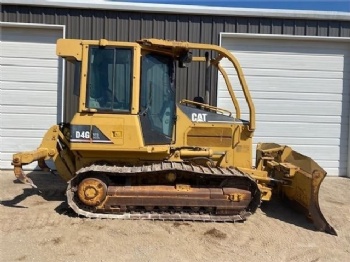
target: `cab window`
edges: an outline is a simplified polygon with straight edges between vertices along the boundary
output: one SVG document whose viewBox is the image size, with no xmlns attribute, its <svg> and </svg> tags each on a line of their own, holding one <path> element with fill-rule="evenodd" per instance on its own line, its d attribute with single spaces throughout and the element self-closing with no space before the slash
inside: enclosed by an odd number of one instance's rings
<svg viewBox="0 0 350 262">
<path fill-rule="evenodd" d="M 132 71 L 132 50 L 129 48 L 112 48 L 90 47 L 89 54 L 87 97 L 86 104 L 88 108 L 93 108 L 99 111 L 130 112 L 131 103 Z"/>
</svg>

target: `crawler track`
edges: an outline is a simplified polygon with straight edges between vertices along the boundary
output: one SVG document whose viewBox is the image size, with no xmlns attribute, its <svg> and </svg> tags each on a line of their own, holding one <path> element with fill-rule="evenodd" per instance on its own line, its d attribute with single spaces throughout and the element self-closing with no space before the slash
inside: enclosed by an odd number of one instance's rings
<svg viewBox="0 0 350 262">
<path fill-rule="evenodd" d="M 130 219 L 133 220 L 137 219 L 150 220 L 170 220 L 193 221 L 216 222 L 228 222 L 243 221 L 257 209 L 260 204 L 260 192 L 255 181 L 249 176 L 233 168 L 213 168 L 198 166 L 194 166 L 189 164 L 168 162 L 164 162 L 155 164 L 139 166 L 93 165 L 81 169 L 76 173 L 76 177 L 69 181 L 67 192 L 68 205 L 79 215 L 90 218 Z M 150 211 L 146 209 L 127 209 L 123 212 L 114 213 L 100 208 L 96 209 L 92 207 L 84 205 L 77 196 L 76 189 L 81 178 L 88 175 L 96 177 L 106 177 L 112 179 L 115 177 L 130 177 L 141 176 L 145 178 L 158 174 L 168 173 L 167 172 L 181 173 L 193 177 L 203 177 L 208 180 L 215 179 L 224 183 L 229 182 L 231 187 L 237 184 L 237 188 L 244 188 L 250 191 L 251 199 L 248 205 L 232 214 L 227 214 L 220 215 L 211 213 L 204 210 L 196 211 L 185 209 L 179 209 L 173 210 L 170 204 L 168 210 L 154 210 Z"/>
</svg>

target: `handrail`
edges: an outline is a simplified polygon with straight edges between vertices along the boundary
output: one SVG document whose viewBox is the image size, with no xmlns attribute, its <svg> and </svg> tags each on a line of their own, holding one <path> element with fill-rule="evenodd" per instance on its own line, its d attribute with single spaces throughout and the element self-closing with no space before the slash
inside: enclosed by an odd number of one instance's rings
<svg viewBox="0 0 350 262">
<path fill-rule="evenodd" d="M 230 117 L 231 115 L 232 117 L 232 112 L 228 111 L 230 110 L 223 109 L 216 107 L 212 106 L 208 104 L 192 101 L 193 100 L 182 99 L 180 102 L 180 104 L 185 104 L 185 103 L 201 106 L 210 110 L 217 111 L 215 112 L 228 113 Z"/>
</svg>

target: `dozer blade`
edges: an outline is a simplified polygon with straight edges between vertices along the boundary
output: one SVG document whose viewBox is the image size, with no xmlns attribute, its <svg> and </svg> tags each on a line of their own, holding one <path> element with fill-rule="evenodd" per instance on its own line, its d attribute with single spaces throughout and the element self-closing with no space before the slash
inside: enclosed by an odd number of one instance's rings
<svg viewBox="0 0 350 262">
<path fill-rule="evenodd" d="M 326 175 L 325 170 L 318 165 L 314 160 L 293 150 L 289 147 L 271 143 L 266 143 L 257 145 L 257 165 L 266 170 L 270 174 L 271 178 L 284 182 L 278 185 L 278 191 L 282 196 L 287 198 L 294 207 L 304 212 L 313 222 L 317 230 L 325 232 L 336 236 L 337 234 L 333 227 L 327 222 L 320 209 L 318 198 L 320 186 Z"/>
</svg>

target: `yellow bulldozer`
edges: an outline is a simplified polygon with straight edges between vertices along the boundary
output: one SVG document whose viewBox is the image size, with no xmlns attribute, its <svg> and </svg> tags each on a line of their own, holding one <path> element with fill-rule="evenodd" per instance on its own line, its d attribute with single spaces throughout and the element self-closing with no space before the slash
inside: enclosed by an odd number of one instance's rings
<svg viewBox="0 0 350 262">
<path fill-rule="evenodd" d="M 56 53 L 75 67 L 74 86 L 67 88 L 79 97 L 78 109 L 70 122 L 52 126 L 45 135 L 37 150 L 13 154 L 14 173 L 20 181 L 36 186 L 23 171 L 22 166 L 37 160 L 40 168 L 49 170 L 45 161 L 52 160 L 59 175 L 68 182 L 66 194 L 69 206 L 79 215 L 91 218 L 213 221 L 243 221 L 259 207 L 262 201 L 269 201 L 272 197 L 279 196 L 301 209 L 314 224 L 317 230 L 336 235 L 335 231 L 324 218 L 318 203 L 318 192 L 326 173 L 316 162 L 286 146 L 270 143 L 258 143 L 256 153 L 256 164 L 252 163 L 252 139 L 255 128 L 255 109 L 239 62 L 228 50 L 216 45 L 154 39 L 144 39 L 134 42 L 119 42 L 105 40 L 58 39 Z M 215 69 L 224 79 L 235 110 L 234 112 L 208 104 L 207 92 L 204 98 L 199 96 L 191 100 L 176 101 L 175 73 L 191 63 L 205 63 L 205 68 Z M 249 110 L 249 119 L 242 119 L 240 106 L 227 73 L 221 61 L 229 61 L 235 70 Z M 193 54 L 206 53 L 202 56 Z M 208 51 L 213 58 L 209 59 Z"/>
</svg>

